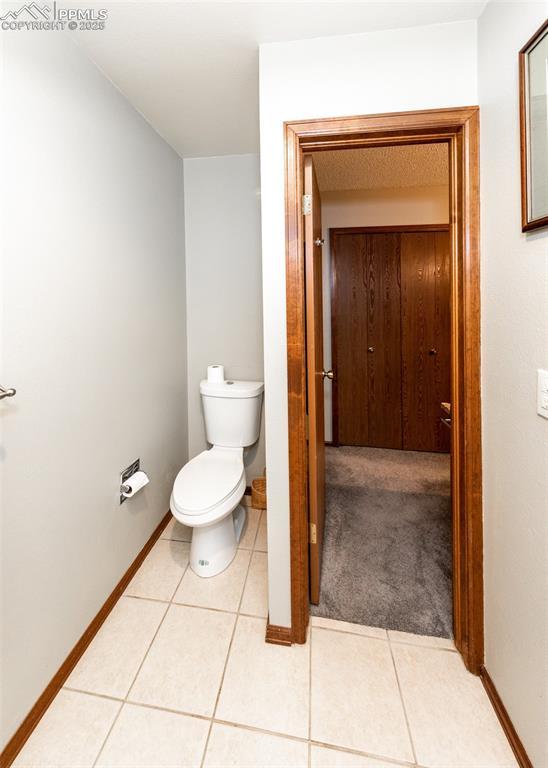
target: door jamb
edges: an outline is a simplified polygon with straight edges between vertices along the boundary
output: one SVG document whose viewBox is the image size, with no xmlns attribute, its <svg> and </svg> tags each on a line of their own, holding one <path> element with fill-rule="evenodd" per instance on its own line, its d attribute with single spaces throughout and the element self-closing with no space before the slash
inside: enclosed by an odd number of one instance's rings
<svg viewBox="0 0 548 768">
<path fill-rule="evenodd" d="M 440 142 L 448 144 L 450 175 L 450 218 L 452 251 L 451 326 L 452 348 L 452 421 L 453 591 L 453 612 L 455 643 L 468 669 L 478 675 L 483 662 L 483 567 L 480 361 L 479 204 L 479 107 L 457 108 L 290 122 L 285 123 L 286 282 L 287 314 L 291 596 L 291 642 L 305 643 L 309 616 L 309 581 L 306 413 L 306 382 L 304 242 L 302 209 L 302 155 L 313 151 Z"/>
</svg>

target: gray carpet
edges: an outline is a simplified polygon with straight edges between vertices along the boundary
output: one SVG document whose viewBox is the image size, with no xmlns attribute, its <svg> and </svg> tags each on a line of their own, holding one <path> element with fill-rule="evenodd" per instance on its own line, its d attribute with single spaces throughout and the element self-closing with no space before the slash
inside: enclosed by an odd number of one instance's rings
<svg viewBox="0 0 548 768">
<path fill-rule="evenodd" d="M 327 447 L 326 452 L 326 522 L 321 581 L 321 603 L 311 607 L 311 614 L 366 625 L 441 637 L 452 637 L 452 592 L 451 569 L 452 563 L 449 456 L 445 454 L 425 453 L 357 447 Z"/>
</svg>

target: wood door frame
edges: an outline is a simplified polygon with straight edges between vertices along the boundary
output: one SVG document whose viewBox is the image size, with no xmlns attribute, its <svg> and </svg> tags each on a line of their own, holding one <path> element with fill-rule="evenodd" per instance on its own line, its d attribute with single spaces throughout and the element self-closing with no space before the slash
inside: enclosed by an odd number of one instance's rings
<svg viewBox="0 0 548 768">
<path fill-rule="evenodd" d="M 453 521 L 453 611 L 455 642 L 469 670 L 478 675 L 483 662 L 483 566 L 480 360 L 479 153 L 479 107 L 468 107 L 289 122 L 284 124 L 285 148 L 286 269 L 289 454 L 291 606 L 291 641 L 305 643 L 309 616 L 308 529 L 306 415 L 306 374 L 304 252 L 302 202 L 302 153 L 326 150 L 439 142 L 448 144 L 450 176 L 450 216 L 452 259 L 451 355 L 453 427 L 452 431 Z"/>
<path fill-rule="evenodd" d="M 337 371 L 338 367 L 336 280 L 336 271 L 333 256 L 335 248 L 335 236 L 341 234 L 375 234 L 412 232 L 410 233 L 449 231 L 451 225 L 447 224 L 434 224 L 384 225 L 349 227 L 334 227 L 329 229 L 330 272 L 329 279 L 331 315 L 331 368 L 335 374 L 332 383 L 332 446 L 339 446 L 339 413 Z"/>
</svg>

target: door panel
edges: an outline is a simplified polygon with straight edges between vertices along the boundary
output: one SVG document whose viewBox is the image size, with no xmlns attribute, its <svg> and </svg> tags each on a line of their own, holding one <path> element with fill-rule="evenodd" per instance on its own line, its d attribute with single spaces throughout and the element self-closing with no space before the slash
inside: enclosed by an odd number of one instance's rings
<svg viewBox="0 0 548 768">
<path fill-rule="evenodd" d="M 440 421 L 440 402 L 450 400 L 450 260 L 449 237 L 448 232 L 422 232 L 401 234 L 402 346 L 403 448 L 409 450 L 440 451 L 448 449 L 447 436 Z"/>
<path fill-rule="evenodd" d="M 402 448 L 401 418 L 401 359 L 399 254 L 400 242 L 399 233 L 367 235 L 365 241 L 367 272 L 367 313 L 368 317 L 367 336 L 368 419 L 368 446 L 388 448 Z"/>
<path fill-rule="evenodd" d="M 362 233 L 335 233 L 333 240 L 332 266 L 334 279 L 333 334 L 333 350 L 336 361 L 336 388 L 339 444 L 350 445 L 401 448 L 401 359 L 399 259 L 399 233 L 366 234 Z"/>
<path fill-rule="evenodd" d="M 321 202 L 312 157 L 307 154 L 304 158 L 304 194 L 311 196 L 311 212 L 304 217 L 305 244 L 306 331 L 308 415 L 309 432 L 308 436 L 309 520 L 314 536 L 311 536 L 310 549 L 310 598 L 313 603 L 319 603 L 321 564 L 324 534 L 325 512 L 325 457 L 323 357 L 322 270 L 322 249 L 319 243 L 322 237 L 321 220 Z"/>
<path fill-rule="evenodd" d="M 336 234 L 333 241 L 332 266 L 334 297 L 332 312 L 332 356 L 336 361 L 334 395 L 338 421 L 338 443 L 345 445 L 367 445 L 369 440 L 368 421 L 368 395 L 367 350 L 368 326 L 367 297 L 364 281 L 365 241 L 362 234 Z"/>
</svg>

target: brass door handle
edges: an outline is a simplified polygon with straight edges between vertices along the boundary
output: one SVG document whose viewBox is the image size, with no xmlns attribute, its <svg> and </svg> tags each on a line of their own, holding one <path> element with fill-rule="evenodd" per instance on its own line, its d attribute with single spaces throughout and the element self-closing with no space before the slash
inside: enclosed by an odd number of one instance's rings
<svg viewBox="0 0 548 768">
<path fill-rule="evenodd" d="M 334 375 L 333 370 L 329 370 L 327 371 L 323 370 L 322 373 L 322 375 L 324 379 L 327 378 L 331 380 L 334 380 Z"/>
<path fill-rule="evenodd" d="M 368 353 L 374 353 L 375 349 L 375 347 L 371 346 L 367 349 Z"/>
<path fill-rule="evenodd" d="M 437 355 L 437 350 L 435 348 L 431 348 L 428 353 L 428 354 L 432 356 Z"/>
</svg>

